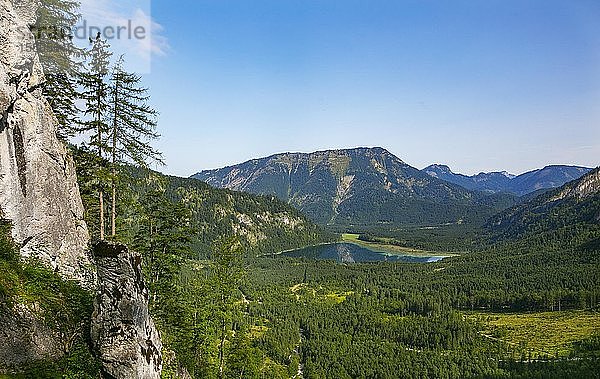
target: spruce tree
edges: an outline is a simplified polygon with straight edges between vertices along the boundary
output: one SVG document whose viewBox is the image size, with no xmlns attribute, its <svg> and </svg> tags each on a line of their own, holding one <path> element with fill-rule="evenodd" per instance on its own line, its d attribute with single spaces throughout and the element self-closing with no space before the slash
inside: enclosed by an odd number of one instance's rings
<svg viewBox="0 0 600 379">
<path fill-rule="evenodd" d="M 189 257 L 189 246 L 192 232 L 190 228 L 191 216 L 190 212 L 182 202 L 171 201 L 167 196 L 160 180 L 150 174 L 145 185 L 151 189 L 140 198 L 142 208 L 132 246 L 143 255 L 144 265 L 149 292 L 149 304 L 159 316 L 164 317 L 164 299 L 173 295 L 173 287 L 176 276 L 179 272 L 184 259 Z"/>
<path fill-rule="evenodd" d="M 101 162 L 105 162 L 107 148 L 106 139 L 109 132 L 109 128 L 107 120 L 109 105 L 108 101 L 109 91 L 108 75 L 111 55 L 107 41 L 102 39 L 99 32 L 95 39 L 90 39 L 91 47 L 89 52 L 90 58 L 87 69 L 80 77 L 80 84 L 83 89 L 82 94 L 82 98 L 85 103 L 84 119 L 81 123 L 81 131 L 86 132 L 90 134 L 90 140 L 89 144 Z M 97 170 L 98 185 L 99 211 L 99 231 L 100 239 L 105 239 L 104 193 L 103 184 L 106 178 L 106 171 L 102 164 Z"/>
<path fill-rule="evenodd" d="M 161 154 L 150 145 L 150 141 L 157 139 L 160 135 L 156 133 L 156 120 L 158 113 L 148 105 L 149 98 L 148 89 L 141 86 L 141 76 L 127 72 L 123 68 L 124 59 L 122 55 L 112 70 L 111 78 L 109 116 L 110 124 L 108 143 L 111 165 L 111 182 L 112 198 L 111 221 L 111 236 L 116 236 L 116 216 L 118 165 L 125 163 L 132 163 L 141 167 L 146 167 L 151 161 L 162 163 Z"/>
</svg>

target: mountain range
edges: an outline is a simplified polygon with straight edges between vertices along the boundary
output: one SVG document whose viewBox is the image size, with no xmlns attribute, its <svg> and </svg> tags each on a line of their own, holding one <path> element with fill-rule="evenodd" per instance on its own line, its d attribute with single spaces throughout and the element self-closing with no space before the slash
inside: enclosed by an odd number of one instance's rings
<svg viewBox="0 0 600 379">
<path fill-rule="evenodd" d="M 489 194 L 470 190 L 453 183 L 437 178 L 409 165 L 383 148 L 357 148 L 341 150 L 330 150 L 311 153 L 283 153 L 224 168 L 199 172 L 192 177 L 216 187 L 277 197 L 302 211 L 314 221 L 321 224 L 350 225 L 399 224 L 420 225 L 471 222 L 479 222 L 516 202 L 516 196 L 504 194 Z"/>
<path fill-rule="evenodd" d="M 579 178 L 593 169 L 577 166 L 554 165 L 531 171 L 517 176 L 504 172 L 481 173 L 476 175 L 470 176 L 454 173 L 447 165 L 433 164 L 422 170 L 432 176 L 461 186 L 468 189 L 493 193 L 503 192 L 512 193 L 516 195 L 521 196 L 541 190 L 556 188 L 561 186 L 568 182 Z"/>
</svg>

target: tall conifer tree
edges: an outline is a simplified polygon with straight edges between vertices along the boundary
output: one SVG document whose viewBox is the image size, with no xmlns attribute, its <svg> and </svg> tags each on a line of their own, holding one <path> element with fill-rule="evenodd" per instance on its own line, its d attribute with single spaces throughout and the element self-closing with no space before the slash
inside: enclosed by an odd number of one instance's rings
<svg viewBox="0 0 600 379">
<path fill-rule="evenodd" d="M 105 159 L 107 150 L 106 139 L 109 132 L 109 126 L 107 122 L 107 118 L 109 106 L 109 94 L 110 90 L 108 80 L 110 59 L 112 54 L 109 50 L 109 46 L 107 42 L 101 38 L 100 32 L 95 39 L 90 39 L 91 46 L 90 53 L 90 58 L 86 72 L 81 75 L 80 83 L 83 89 L 82 93 L 82 97 L 85 102 L 85 109 L 84 113 L 85 117 L 81 124 L 81 131 L 90 133 L 90 145 L 102 163 Z M 97 175 L 97 180 L 98 194 L 100 213 L 99 218 L 100 223 L 99 228 L 100 239 L 104 239 L 105 235 L 104 194 L 104 183 L 106 179 L 106 175 L 105 170 L 102 166 L 98 168 Z"/>
<path fill-rule="evenodd" d="M 156 121 L 158 112 L 148 105 L 149 98 L 148 89 L 141 86 L 141 79 L 139 75 L 127 72 L 123 68 L 124 59 L 122 55 L 112 70 L 111 78 L 109 116 L 108 152 L 110 156 L 111 166 L 111 189 L 112 193 L 111 226 L 111 236 L 116 236 L 117 192 L 118 166 L 123 163 L 132 163 L 141 167 L 145 167 L 151 162 L 162 163 L 161 154 L 149 144 L 160 136 L 156 131 Z"/>
</svg>

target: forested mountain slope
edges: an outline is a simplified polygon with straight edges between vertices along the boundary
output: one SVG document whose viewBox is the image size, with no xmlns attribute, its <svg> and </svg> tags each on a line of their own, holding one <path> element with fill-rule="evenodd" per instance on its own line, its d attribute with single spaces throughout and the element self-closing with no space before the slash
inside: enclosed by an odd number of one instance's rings
<svg viewBox="0 0 600 379">
<path fill-rule="evenodd" d="M 200 253 L 210 251 L 211 243 L 221 237 L 235 235 L 246 241 L 251 251 L 255 254 L 267 254 L 318 243 L 335 239 L 333 235 L 328 234 L 309 220 L 297 210 L 274 197 L 261 196 L 221 189 L 216 189 L 206 184 L 193 179 L 165 176 L 168 185 L 166 193 L 169 198 L 182 201 L 192 211 L 193 223 L 192 234 L 197 238 L 196 245 Z"/>
<path fill-rule="evenodd" d="M 481 193 L 467 190 L 457 185 L 434 178 L 407 164 L 383 148 L 357 148 L 355 149 L 322 151 L 308 154 L 300 153 L 285 153 L 246 162 L 235 166 L 200 172 L 192 177 L 214 186 L 260 194 L 277 196 L 308 215 L 311 219 L 320 224 L 351 225 L 404 224 L 415 225 L 472 222 L 481 220 L 507 205 L 512 205 L 515 199 L 508 196 L 490 198 Z"/>
<path fill-rule="evenodd" d="M 490 219 L 486 227 L 492 241 L 502 241 L 526 238 L 538 240 L 540 243 L 549 244 L 553 241 L 557 243 L 574 244 L 591 240 L 600 236 L 600 169 L 597 168 L 588 174 L 557 189 L 542 194 L 531 200 L 504 211 Z"/>
<path fill-rule="evenodd" d="M 211 251 L 211 246 L 217 239 L 237 236 L 244 244 L 248 255 L 268 254 L 332 240 L 336 237 L 327 233 L 313 223 L 297 210 L 272 196 L 262 196 L 222 189 L 217 189 L 197 180 L 164 175 L 158 172 L 135 168 L 128 166 L 121 166 L 127 179 L 119 185 L 119 197 L 121 201 L 117 210 L 118 216 L 119 233 L 126 242 L 133 244 L 145 220 L 177 215 L 173 221 L 182 229 L 177 232 L 191 239 L 193 258 L 206 257 Z M 90 166 L 90 155 L 84 150 L 74 149 L 73 153 L 77 164 L 78 175 L 87 212 L 86 217 L 93 236 L 97 235 L 98 225 L 96 214 L 97 204 L 95 185 L 87 170 Z"/>
</svg>

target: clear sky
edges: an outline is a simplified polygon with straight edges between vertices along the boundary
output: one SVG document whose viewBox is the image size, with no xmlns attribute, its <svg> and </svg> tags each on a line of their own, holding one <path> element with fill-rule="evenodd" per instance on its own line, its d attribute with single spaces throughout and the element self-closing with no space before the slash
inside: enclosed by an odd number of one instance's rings
<svg viewBox="0 0 600 379">
<path fill-rule="evenodd" d="M 600 165 L 600 2 L 596 0 L 515 0 L 423 1 L 237 0 L 154 0 L 151 4 L 161 46 L 152 58 L 152 70 L 144 79 L 152 94 L 152 103 L 161 113 L 159 127 L 162 138 L 158 145 L 165 155 L 168 173 L 187 176 L 203 169 L 219 167 L 283 151 L 309 151 L 360 146 L 382 146 L 418 169 L 432 163 L 447 163 L 454 171 L 469 174 L 500 169 L 518 173 L 550 164 Z"/>
</svg>

